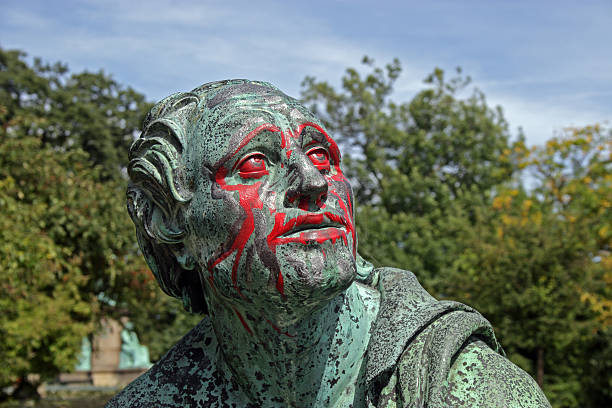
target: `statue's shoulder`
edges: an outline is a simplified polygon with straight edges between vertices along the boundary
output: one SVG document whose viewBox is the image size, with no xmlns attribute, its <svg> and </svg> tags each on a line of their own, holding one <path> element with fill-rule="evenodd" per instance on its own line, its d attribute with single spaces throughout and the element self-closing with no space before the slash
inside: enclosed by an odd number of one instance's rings
<svg viewBox="0 0 612 408">
<path fill-rule="evenodd" d="M 531 377 L 503 356 L 503 351 L 497 341 L 490 323 L 474 309 L 458 302 L 437 300 L 424 290 L 411 272 L 392 268 L 381 268 L 374 271 L 374 282 L 381 295 L 380 309 L 368 351 L 367 371 L 368 397 L 376 406 L 386 406 L 387 402 L 400 400 L 408 406 L 419 406 L 423 404 L 433 407 L 451 406 L 455 407 L 482 406 L 502 406 L 549 407 L 548 402 Z"/>
<path fill-rule="evenodd" d="M 485 343 L 476 337 L 472 337 L 457 355 L 450 369 L 446 384 L 446 406 L 461 407 L 487 407 L 492 406 L 515 407 L 551 407 L 542 391 L 530 375 L 501 355 L 493 350 Z"/>
<path fill-rule="evenodd" d="M 106 408 L 125 407 L 169 407 L 198 406 L 198 402 L 210 397 L 210 393 L 207 389 L 208 385 L 218 383 L 223 375 L 217 368 L 215 356 L 218 345 L 208 318 L 204 318 L 201 322 L 188 333 L 175 345 L 155 364 L 146 372 L 131 383 L 106 404 Z"/>
</svg>

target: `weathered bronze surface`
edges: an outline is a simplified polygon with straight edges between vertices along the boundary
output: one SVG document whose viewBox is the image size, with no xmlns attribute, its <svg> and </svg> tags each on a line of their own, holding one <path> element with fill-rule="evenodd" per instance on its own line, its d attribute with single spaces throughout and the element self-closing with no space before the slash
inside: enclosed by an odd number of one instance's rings
<svg viewBox="0 0 612 408">
<path fill-rule="evenodd" d="M 358 256 L 351 187 L 341 170 L 341 156 L 337 146 L 320 121 L 300 103 L 266 82 L 230 80 L 205 84 L 191 92 L 174 94 L 158 103 L 147 116 L 142 135 L 130 149 L 128 206 L 145 257 L 165 293 L 182 299 L 187 310 L 206 314 L 203 320 L 148 371 L 109 402 L 108 407 L 454 407 L 550 406 L 533 379 L 504 357 L 489 323 L 473 309 L 455 302 L 438 302 L 422 289 L 412 273 L 390 268 L 375 269 Z"/>
</svg>

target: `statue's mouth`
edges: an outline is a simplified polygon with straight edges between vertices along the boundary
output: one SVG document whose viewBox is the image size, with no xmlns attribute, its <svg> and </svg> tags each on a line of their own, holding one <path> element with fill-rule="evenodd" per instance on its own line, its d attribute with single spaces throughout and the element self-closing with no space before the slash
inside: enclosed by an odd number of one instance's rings
<svg viewBox="0 0 612 408">
<path fill-rule="evenodd" d="M 285 215 L 277 214 L 274 227 L 268 238 L 269 244 L 275 245 L 292 242 L 307 243 L 315 241 L 320 243 L 329 240 L 335 241 L 340 238 L 347 243 L 347 221 L 341 216 L 329 212 L 323 213 L 307 213 L 288 220 L 284 222 Z"/>
</svg>

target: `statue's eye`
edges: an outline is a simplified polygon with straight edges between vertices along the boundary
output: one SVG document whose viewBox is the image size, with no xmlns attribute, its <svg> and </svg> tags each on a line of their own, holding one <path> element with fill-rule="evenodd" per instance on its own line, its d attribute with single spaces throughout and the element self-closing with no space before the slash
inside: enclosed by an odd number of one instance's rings
<svg viewBox="0 0 612 408">
<path fill-rule="evenodd" d="M 323 173 L 329 172 L 330 168 L 329 152 L 325 149 L 321 147 L 308 151 L 307 155 L 317 169 Z"/>
<path fill-rule="evenodd" d="M 265 175 L 269 175 L 266 165 L 266 160 L 264 155 L 260 153 L 255 153 L 246 157 L 239 162 L 237 166 L 238 172 L 241 178 L 245 179 L 254 178 L 259 178 Z"/>
</svg>

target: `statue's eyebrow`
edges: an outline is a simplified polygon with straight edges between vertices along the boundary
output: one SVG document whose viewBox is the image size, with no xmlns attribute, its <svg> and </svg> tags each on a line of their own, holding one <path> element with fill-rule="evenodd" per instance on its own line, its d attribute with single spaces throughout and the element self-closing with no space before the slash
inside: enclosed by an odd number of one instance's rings
<svg viewBox="0 0 612 408">
<path fill-rule="evenodd" d="M 264 131 L 276 132 L 280 132 L 280 129 L 276 126 L 270 123 L 266 123 L 257 127 L 248 133 L 242 140 L 238 147 L 232 152 L 224 156 L 219 162 L 216 167 L 224 164 L 228 160 L 233 157 L 257 135 Z"/>
<path fill-rule="evenodd" d="M 318 133 L 322 135 L 324 139 L 328 142 L 329 146 L 329 150 L 333 160 L 337 163 L 340 161 L 341 156 L 340 151 L 336 143 L 327 133 L 321 126 L 315 123 L 311 122 L 305 122 L 298 127 L 297 131 L 297 135 L 301 135 L 302 131 L 307 127 L 314 128 Z"/>
</svg>

